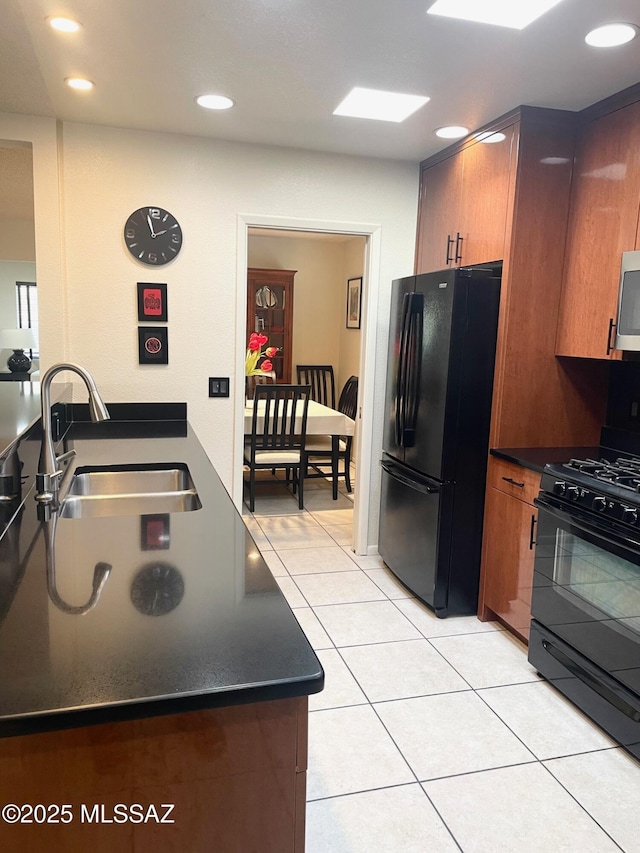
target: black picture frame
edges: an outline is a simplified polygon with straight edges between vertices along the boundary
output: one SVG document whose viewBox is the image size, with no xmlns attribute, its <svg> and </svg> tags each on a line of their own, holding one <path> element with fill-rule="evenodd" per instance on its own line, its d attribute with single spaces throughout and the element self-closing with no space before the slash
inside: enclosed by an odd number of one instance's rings
<svg viewBox="0 0 640 853">
<path fill-rule="evenodd" d="M 141 550 L 165 550 L 170 548 L 170 513 L 164 514 L 153 514 L 141 516 L 141 531 L 140 542 Z"/>
<path fill-rule="evenodd" d="M 362 277 L 348 278 L 347 285 L 346 316 L 346 329 L 360 329 L 361 325 L 362 284 Z"/>
<path fill-rule="evenodd" d="M 165 322 L 168 320 L 167 298 L 167 283 L 155 283 L 137 282 L 137 297 L 138 321 Z"/>
<path fill-rule="evenodd" d="M 139 364 L 143 365 L 154 364 L 168 364 L 168 331 L 167 327 L 138 327 L 138 340 Z"/>
</svg>

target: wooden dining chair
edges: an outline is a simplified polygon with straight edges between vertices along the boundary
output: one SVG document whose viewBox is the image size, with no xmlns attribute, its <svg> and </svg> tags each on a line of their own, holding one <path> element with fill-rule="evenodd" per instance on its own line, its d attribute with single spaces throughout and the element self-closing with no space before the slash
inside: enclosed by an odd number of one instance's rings
<svg viewBox="0 0 640 853">
<path fill-rule="evenodd" d="M 306 477 L 310 479 L 329 476 L 327 472 L 320 469 L 330 466 L 332 475 L 335 473 L 337 477 L 343 476 L 348 493 L 352 493 L 352 487 L 350 475 L 350 466 L 353 436 L 341 436 L 339 439 L 338 456 L 335 463 L 337 467 L 336 473 L 333 469 L 332 458 L 332 436 L 309 436 L 306 446 L 307 465 L 315 471 L 312 473 L 306 472 Z M 351 419 L 355 420 L 357 412 L 358 386 L 358 376 L 351 376 L 345 384 L 341 392 L 337 409 Z M 344 464 L 340 472 L 340 460 Z"/>
<path fill-rule="evenodd" d="M 335 410 L 335 382 L 333 368 L 331 365 L 296 365 L 297 380 L 299 384 L 309 384 L 311 387 L 311 399 Z"/>
<path fill-rule="evenodd" d="M 287 471 L 287 482 L 291 478 L 293 494 L 297 491 L 299 509 L 303 509 L 303 487 L 307 463 L 305 449 L 308 405 L 310 394 L 310 385 L 277 385 L 257 384 L 254 391 L 251 435 L 245 436 L 244 463 L 248 470 L 249 508 L 252 513 L 255 508 L 256 471 L 283 468 Z"/>
</svg>

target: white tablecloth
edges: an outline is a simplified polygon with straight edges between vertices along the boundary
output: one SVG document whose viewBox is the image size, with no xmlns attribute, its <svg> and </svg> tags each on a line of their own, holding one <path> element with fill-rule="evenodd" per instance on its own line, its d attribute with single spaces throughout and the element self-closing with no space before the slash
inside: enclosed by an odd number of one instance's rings
<svg viewBox="0 0 640 853">
<path fill-rule="evenodd" d="M 308 406 L 307 421 L 307 435 L 341 435 L 345 436 L 354 435 L 355 427 L 355 421 L 338 411 L 325 406 L 310 399 Z M 245 406 L 244 415 L 244 434 L 250 434 L 252 429 L 253 400 L 248 400 Z M 258 420 L 259 429 L 261 428 L 260 417 L 260 407 L 264 406 L 263 401 L 259 401 Z"/>
</svg>

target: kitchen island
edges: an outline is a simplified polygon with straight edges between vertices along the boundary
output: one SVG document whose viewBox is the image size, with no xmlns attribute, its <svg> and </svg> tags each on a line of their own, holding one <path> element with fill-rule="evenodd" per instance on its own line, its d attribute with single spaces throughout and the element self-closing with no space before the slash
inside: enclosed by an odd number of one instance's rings
<svg viewBox="0 0 640 853">
<path fill-rule="evenodd" d="M 25 492 L 0 541 L 0 804 L 40 806 L 32 813 L 23 809 L 19 823 L 0 822 L 0 849 L 40 851 L 112 850 L 115 844 L 123 851 L 302 851 L 304 844 L 307 696 L 323 689 L 323 670 L 186 419 L 186 406 L 110 406 L 113 420 L 97 425 L 83 422 L 84 410 L 76 405 L 66 407 L 71 413 L 59 450 L 76 450 L 61 489 L 61 499 L 78 468 L 108 466 L 186 465 L 198 495 L 198 509 L 130 515 L 105 514 L 64 517 L 61 512 L 38 513 L 29 470 L 40 444 L 37 423 L 18 443 Z M 106 577 L 95 600 L 94 573 L 99 566 Z"/>
</svg>

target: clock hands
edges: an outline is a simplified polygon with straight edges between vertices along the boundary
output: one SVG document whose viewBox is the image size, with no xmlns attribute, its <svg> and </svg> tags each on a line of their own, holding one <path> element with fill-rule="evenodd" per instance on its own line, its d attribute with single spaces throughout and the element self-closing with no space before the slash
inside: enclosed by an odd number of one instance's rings
<svg viewBox="0 0 640 853">
<path fill-rule="evenodd" d="M 154 239 L 166 233 L 167 233 L 167 229 L 156 232 L 154 230 L 152 221 L 150 216 L 148 214 L 146 217 L 148 224 L 150 232 L 150 236 Z"/>
</svg>

